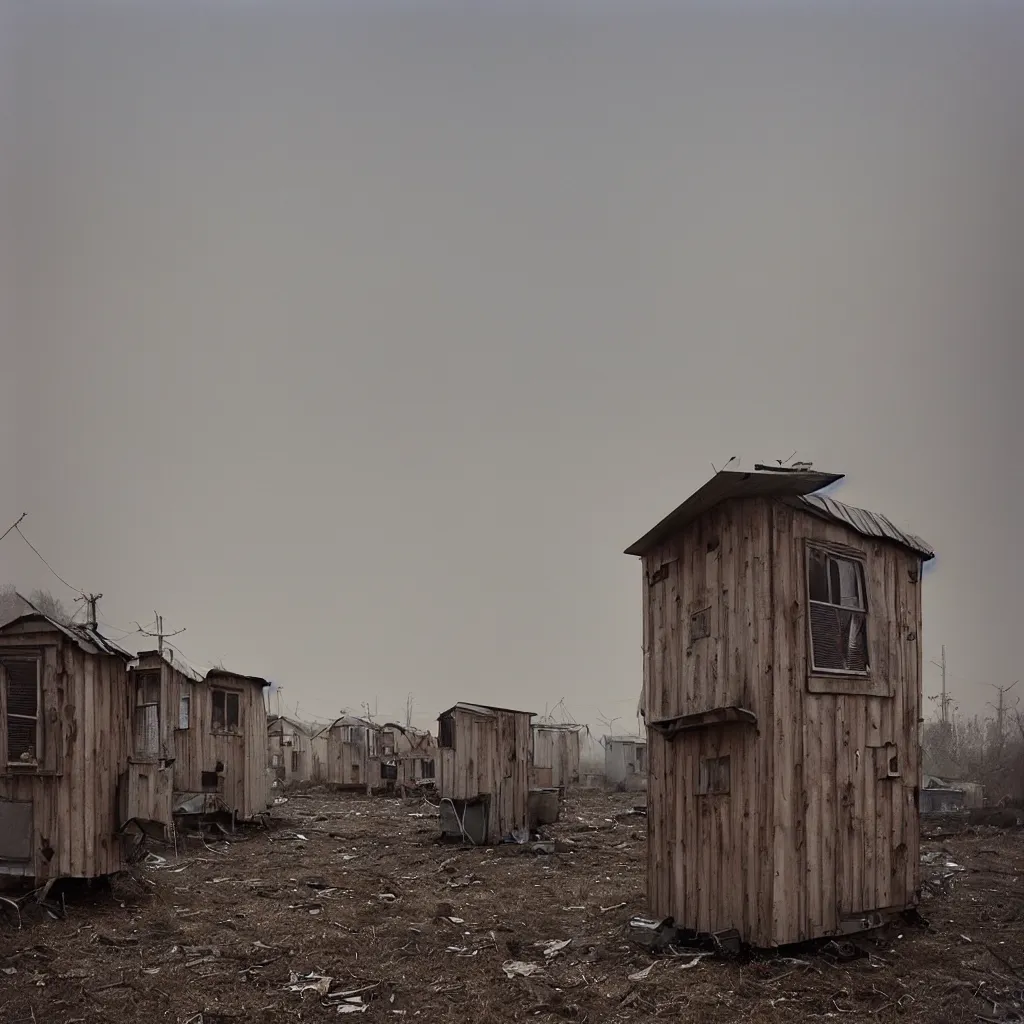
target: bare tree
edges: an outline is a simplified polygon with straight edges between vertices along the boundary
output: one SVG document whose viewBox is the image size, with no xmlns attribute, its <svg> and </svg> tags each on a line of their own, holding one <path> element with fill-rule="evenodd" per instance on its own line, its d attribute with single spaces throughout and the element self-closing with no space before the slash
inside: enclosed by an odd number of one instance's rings
<svg viewBox="0 0 1024 1024">
<path fill-rule="evenodd" d="M 29 600 L 35 608 L 43 614 L 60 623 L 67 624 L 71 622 L 72 617 L 61 601 L 48 590 L 36 589 L 30 595 Z"/>
</svg>

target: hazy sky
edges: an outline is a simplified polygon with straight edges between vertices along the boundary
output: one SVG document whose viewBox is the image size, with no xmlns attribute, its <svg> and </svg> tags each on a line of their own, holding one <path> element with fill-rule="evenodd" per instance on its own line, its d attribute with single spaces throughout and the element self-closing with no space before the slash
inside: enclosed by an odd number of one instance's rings
<svg viewBox="0 0 1024 1024">
<path fill-rule="evenodd" d="M 642 669 L 640 564 L 620 553 L 734 454 L 751 461 L 797 456 L 849 476 L 837 497 L 880 511 L 929 540 L 940 556 L 925 586 L 925 661 L 946 644 L 954 695 L 972 712 L 1019 675 L 1024 443 L 1024 5 L 519 3 L 69 2 L 5 2 L 0 23 L 0 252 L 4 369 L 0 377 L 0 531 L 25 510 L 24 532 L 73 586 L 104 593 L 99 615 L 118 635 L 159 610 L 188 658 L 263 674 L 284 684 L 284 704 L 324 718 L 367 701 L 398 715 L 411 691 L 421 725 L 459 698 L 543 710 L 561 699 L 578 718 L 632 728 Z M 72 598 L 13 533 L 0 544 L 0 578 Z M 938 690 L 938 669 L 926 665 L 926 692 Z"/>
</svg>

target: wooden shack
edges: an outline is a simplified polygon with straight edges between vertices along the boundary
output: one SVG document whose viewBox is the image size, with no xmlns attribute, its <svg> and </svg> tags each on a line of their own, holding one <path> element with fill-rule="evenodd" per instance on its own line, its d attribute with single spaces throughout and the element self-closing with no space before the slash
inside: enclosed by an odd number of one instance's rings
<svg viewBox="0 0 1024 1024">
<path fill-rule="evenodd" d="M 363 788 L 368 792 L 381 786 L 380 727 L 371 721 L 355 716 L 343 715 L 322 731 L 326 742 L 326 782 L 340 788 Z"/>
<path fill-rule="evenodd" d="M 42 883 L 64 877 L 95 878 L 125 869 L 125 847 L 117 835 L 120 825 L 116 796 L 119 780 L 129 756 L 131 701 L 126 670 L 130 655 L 89 627 L 64 625 L 35 611 L 11 620 L 0 629 L 0 849 L 0 876 L 21 876 Z"/>
<path fill-rule="evenodd" d="M 267 721 L 264 693 L 268 681 L 217 667 L 201 675 L 168 652 L 141 651 L 129 671 L 134 708 L 132 749 L 126 791 L 122 796 L 122 813 L 125 818 L 169 824 L 176 818 L 220 817 L 231 822 L 251 820 L 266 813 L 270 805 L 270 779 L 267 754 Z"/>
<path fill-rule="evenodd" d="M 549 722 L 533 723 L 530 783 L 531 788 L 557 788 L 561 791 L 580 782 L 580 736 L 583 726 L 576 724 L 557 724 Z"/>
<path fill-rule="evenodd" d="M 529 769 L 532 713 L 460 702 L 439 716 L 438 741 L 440 776 L 439 793 L 441 798 L 440 817 L 442 832 L 451 837 L 467 839 L 476 844 L 494 844 L 528 827 Z"/>
<path fill-rule="evenodd" d="M 755 467 L 753 471 L 722 471 L 626 551 L 643 559 L 644 711 L 650 746 L 648 801 L 648 899 L 653 915 L 702 932 L 734 931 L 752 946 L 770 947 L 868 928 L 914 904 L 919 870 L 918 834 L 919 726 L 921 707 L 921 580 L 923 563 L 934 556 L 926 544 L 882 517 L 818 493 L 842 477 L 803 468 Z"/>
<path fill-rule="evenodd" d="M 409 725 L 404 726 L 396 723 L 385 723 L 382 727 L 380 741 L 380 752 L 382 781 L 387 788 L 396 788 L 433 785 L 436 775 L 437 744 L 430 732 L 417 729 Z"/>
<path fill-rule="evenodd" d="M 311 782 L 322 781 L 324 762 L 322 758 L 314 756 L 315 745 L 313 738 L 320 730 L 308 724 L 286 716 L 275 715 L 268 718 L 267 733 L 267 747 L 270 770 L 275 782 L 281 785 L 298 782 Z"/>
<path fill-rule="evenodd" d="M 647 739 L 644 735 L 622 735 L 604 736 L 603 741 L 605 759 L 604 766 L 605 784 L 614 789 L 625 791 L 638 791 L 646 788 L 648 774 Z"/>
</svg>

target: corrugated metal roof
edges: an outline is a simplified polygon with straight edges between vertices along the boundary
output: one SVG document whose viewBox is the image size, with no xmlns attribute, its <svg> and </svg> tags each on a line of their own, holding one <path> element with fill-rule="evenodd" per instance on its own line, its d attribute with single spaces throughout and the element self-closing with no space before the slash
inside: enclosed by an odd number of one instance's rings
<svg viewBox="0 0 1024 1024">
<path fill-rule="evenodd" d="M 842 475 L 811 470 L 780 469 L 776 470 L 724 470 L 719 472 L 636 542 L 626 549 L 625 554 L 641 556 L 717 505 L 732 498 L 751 497 L 787 497 L 810 494 L 842 479 Z"/>
<path fill-rule="evenodd" d="M 722 502 L 735 498 L 777 498 L 802 510 L 840 524 L 864 536 L 888 541 L 900 545 L 929 560 L 934 557 L 934 552 L 922 539 L 897 527 L 885 516 L 842 503 L 826 496 L 815 493 L 842 479 L 843 475 L 807 469 L 769 469 L 761 467 L 750 471 L 734 470 L 720 471 L 651 530 L 626 550 L 626 554 L 641 556 Z"/>
<path fill-rule="evenodd" d="M 808 494 L 788 499 L 788 503 L 845 526 L 866 537 L 886 540 L 900 545 L 921 556 L 927 561 L 934 558 L 934 552 L 921 538 L 900 529 L 883 515 L 848 505 L 826 496 L 815 494 Z"/>
<path fill-rule="evenodd" d="M 623 735 L 606 736 L 601 739 L 605 744 L 610 743 L 623 743 L 646 744 L 647 740 L 646 736 L 625 734 Z"/>
</svg>

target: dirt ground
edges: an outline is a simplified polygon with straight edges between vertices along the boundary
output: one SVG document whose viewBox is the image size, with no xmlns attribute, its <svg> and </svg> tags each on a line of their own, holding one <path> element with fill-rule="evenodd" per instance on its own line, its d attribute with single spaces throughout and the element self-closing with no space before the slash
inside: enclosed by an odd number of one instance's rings
<svg viewBox="0 0 1024 1024">
<path fill-rule="evenodd" d="M 939 1022 L 1024 1021 L 1024 833 L 940 821 L 926 824 L 924 844 L 924 929 L 907 926 L 882 938 L 858 942 L 864 955 L 849 962 L 819 951 L 726 959 L 684 951 L 656 957 L 632 941 L 626 922 L 644 911 L 645 818 L 630 814 L 633 796 L 585 791 L 568 797 L 560 822 L 547 831 L 560 841 L 556 853 L 529 853 L 522 848 L 462 849 L 437 843 L 437 819 L 428 805 L 317 792 L 291 796 L 267 830 L 249 830 L 230 841 L 189 839 L 178 851 L 153 847 L 165 862 L 151 862 L 107 889 L 64 895 L 63 912 L 25 901 L 20 916 L 0 902 L 0 1019 L 4 1024 L 160 1021 L 188 1024 L 317 1021 L 360 1012 L 366 1021 L 418 1018 L 464 1024 L 503 1020 L 648 1021 L 652 1019 L 778 1022 L 801 1020 Z"/>
</svg>

